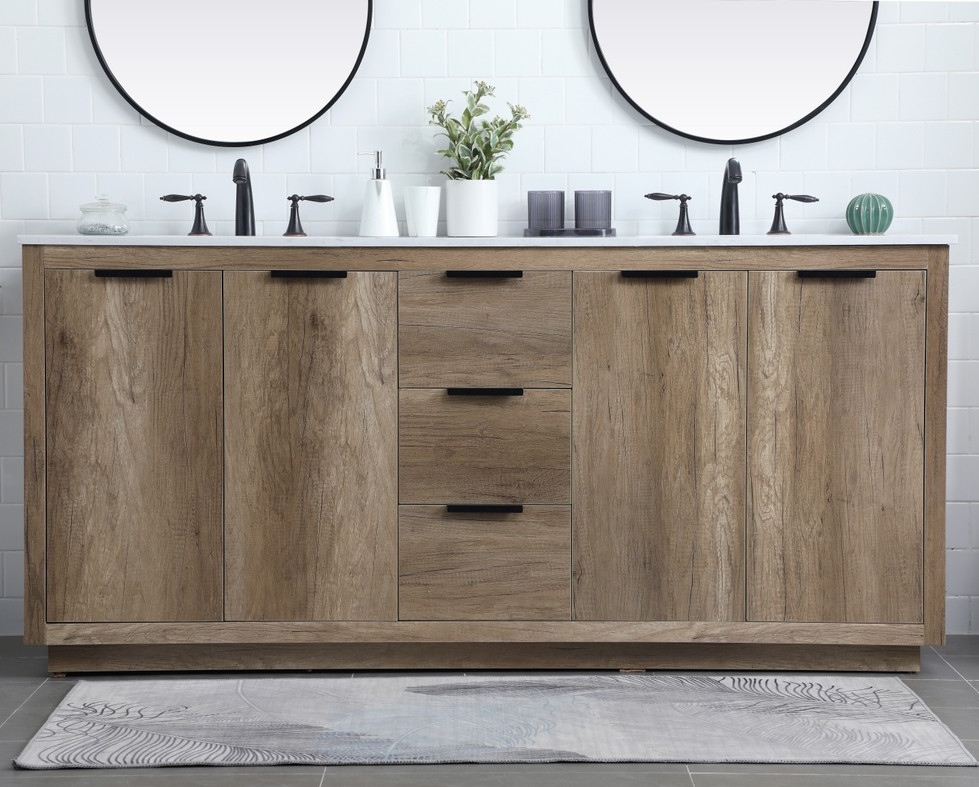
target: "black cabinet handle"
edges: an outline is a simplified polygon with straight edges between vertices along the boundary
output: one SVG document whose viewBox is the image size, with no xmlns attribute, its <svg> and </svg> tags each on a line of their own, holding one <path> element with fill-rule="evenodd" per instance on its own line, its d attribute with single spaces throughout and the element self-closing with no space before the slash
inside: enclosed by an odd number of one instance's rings
<svg viewBox="0 0 979 787">
<path fill-rule="evenodd" d="M 855 279 L 871 279 L 876 277 L 876 270 L 801 270 L 796 272 L 799 278 L 826 278 Z"/>
<path fill-rule="evenodd" d="M 450 504 L 445 506 L 448 513 L 523 513 L 523 505 L 506 504 Z"/>
<path fill-rule="evenodd" d="M 348 274 L 347 271 L 323 270 L 272 270 L 269 275 L 273 278 L 300 279 L 319 278 L 334 279 L 347 278 Z"/>
<path fill-rule="evenodd" d="M 624 278 L 640 278 L 663 279 L 691 279 L 699 277 L 699 271 L 695 270 L 623 270 L 620 275 Z"/>
<path fill-rule="evenodd" d="M 446 389 L 447 395 L 452 396 L 524 396 L 524 388 L 506 387 L 493 387 L 473 388 L 451 387 Z"/>
<path fill-rule="evenodd" d="M 447 270 L 445 276 L 451 278 L 465 278 L 488 279 L 513 278 L 523 278 L 523 271 L 515 270 Z"/>
<path fill-rule="evenodd" d="M 167 269 L 96 269 L 94 272 L 96 277 L 103 278 L 172 278 L 174 271 Z"/>
</svg>

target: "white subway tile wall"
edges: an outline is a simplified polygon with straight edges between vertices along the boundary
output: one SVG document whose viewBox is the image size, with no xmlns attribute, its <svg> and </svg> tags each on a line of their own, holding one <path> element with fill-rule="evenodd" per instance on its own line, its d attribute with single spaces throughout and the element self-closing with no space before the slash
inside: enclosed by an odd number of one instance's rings
<svg viewBox="0 0 979 787">
<path fill-rule="evenodd" d="M 201 146 L 162 131 L 139 116 L 112 87 L 91 51 L 79 0 L 1 0 L 0 5 L 0 635 L 22 631 L 23 469 L 23 372 L 19 234 L 73 232 L 79 205 L 99 191 L 127 204 L 134 234 L 185 233 L 194 217 L 188 205 L 161 203 L 166 192 L 205 192 L 209 226 L 217 234 L 233 234 L 233 161 L 245 156 L 253 173 L 259 234 L 280 235 L 288 218 L 286 195 L 295 191 L 332 193 L 337 201 L 305 209 L 306 231 L 327 235 L 355 235 L 369 162 L 356 153 L 381 148 L 403 220 L 400 194 L 405 185 L 442 183 L 438 144 L 424 108 L 439 98 L 454 98 L 476 78 L 496 85 L 498 112 L 509 102 L 525 104 L 531 115 L 500 178 L 502 233 L 520 236 L 526 221 L 525 193 L 532 189 L 612 188 L 615 226 L 621 235 L 670 233 L 677 206 L 644 201 L 642 194 L 657 189 L 690 192 L 693 229 L 705 235 L 716 231 L 721 170 L 728 156 L 738 155 L 745 173 L 741 194 L 743 232 L 766 232 L 771 221 L 774 191 L 807 191 L 821 198 L 818 204 L 790 207 L 787 219 L 795 232 L 846 232 L 842 214 L 849 196 L 873 189 L 891 197 L 898 215 L 890 232 L 958 234 L 951 256 L 948 427 L 948 632 L 979 632 L 979 245 L 971 241 L 979 226 L 979 2 L 883 2 L 873 45 L 849 88 L 823 114 L 777 139 L 734 148 L 686 141 L 660 129 L 631 108 L 610 84 L 590 41 L 585 0 L 374 0 L 374 29 L 360 72 L 337 103 L 305 131 L 264 146 L 239 150 Z"/>
</svg>

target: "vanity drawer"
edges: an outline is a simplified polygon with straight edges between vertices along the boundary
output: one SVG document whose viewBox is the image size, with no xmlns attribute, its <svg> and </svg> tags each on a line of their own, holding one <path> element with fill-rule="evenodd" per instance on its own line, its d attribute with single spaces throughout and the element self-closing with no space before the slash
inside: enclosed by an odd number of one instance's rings
<svg viewBox="0 0 979 787">
<path fill-rule="evenodd" d="M 400 502 L 416 504 L 475 503 L 570 504 L 570 390 L 526 390 L 520 395 L 450 395 L 446 389 L 400 391 L 399 441 L 400 449 Z"/>
<path fill-rule="evenodd" d="M 571 272 L 565 271 L 427 271 L 399 273 L 399 348 L 400 386 L 406 388 L 428 388 L 453 385 L 466 386 L 506 385 L 543 388 L 569 388 L 571 384 Z"/>
<path fill-rule="evenodd" d="M 521 513 L 474 512 L 470 513 L 449 513 L 445 506 L 401 506 L 399 510 L 399 619 L 408 620 L 569 620 L 571 615 L 571 519 L 569 506 L 526 506 Z"/>
</svg>

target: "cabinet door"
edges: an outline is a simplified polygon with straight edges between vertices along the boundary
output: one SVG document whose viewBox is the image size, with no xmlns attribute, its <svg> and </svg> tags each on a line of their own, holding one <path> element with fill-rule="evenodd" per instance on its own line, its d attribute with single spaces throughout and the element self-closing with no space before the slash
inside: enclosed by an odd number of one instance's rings
<svg viewBox="0 0 979 787">
<path fill-rule="evenodd" d="M 47 596 L 49 621 L 220 621 L 222 614 L 222 488 L 221 273 L 212 272 L 176 272 L 169 278 L 101 278 L 89 270 L 58 270 L 45 273 L 47 466 Z"/>
<path fill-rule="evenodd" d="M 272 278 L 268 272 L 235 272 L 225 274 L 226 376 L 226 616 L 232 620 L 392 620 L 397 618 L 397 470 L 396 273 L 352 272 L 345 278 Z"/>
<path fill-rule="evenodd" d="M 888 271 L 867 279 L 803 278 L 793 272 L 750 273 L 748 456 L 748 618 L 755 621 L 920 622 L 922 618 L 923 437 L 925 279 L 922 271 Z"/>
<path fill-rule="evenodd" d="M 744 476 L 745 472 L 744 381 L 746 274 L 742 272 L 701 272 L 697 278 L 625 278 L 616 272 L 574 274 L 573 531 L 575 618 L 581 620 L 744 620 Z"/>
</svg>

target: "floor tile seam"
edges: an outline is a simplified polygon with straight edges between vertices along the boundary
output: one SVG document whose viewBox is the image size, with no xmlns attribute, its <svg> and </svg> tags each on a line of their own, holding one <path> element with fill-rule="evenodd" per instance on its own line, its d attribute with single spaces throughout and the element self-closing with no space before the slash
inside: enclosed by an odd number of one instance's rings
<svg viewBox="0 0 979 787">
<path fill-rule="evenodd" d="M 915 682 L 958 682 L 965 679 L 959 678 L 906 678 L 903 676 L 896 676 L 906 681 Z M 966 682 L 970 682 L 967 679 Z"/>
<path fill-rule="evenodd" d="M 779 767 L 777 763 L 766 764 L 756 763 L 758 770 L 724 771 L 726 770 L 708 771 L 692 770 L 691 778 L 698 776 L 747 776 L 770 775 L 782 777 L 819 777 L 823 778 L 842 777 L 877 777 L 896 776 L 922 779 L 939 778 L 954 778 L 964 775 L 970 775 L 969 770 L 975 770 L 974 766 L 935 765 L 919 766 L 914 764 L 881 766 L 882 765 L 838 764 L 839 771 L 779 771 L 765 770 L 766 768 Z M 929 771 L 918 773 L 903 773 L 871 771 L 861 772 L 860 768 L 883 768 L 881 767 L 906 769 L 910 771 L 920 769 Z"/>
<path fill-rule="evenodd" d="M 897 675 L 897 677 L 904 682 L 918 682 L 916 681 L 925 682 L 947 682 L 952 683 L 961 681 L 964 679 L 958 677 L 950 678 L 926 678 L 910 677 L 903 675 Z"/>
<path fill-rule="evenodd" d="M 968 685 L 971 690 L 979 694 L 979 689 L 968 679 L 952 664 L 947 660 L 943 654 L 938 652 L 933 646 L 932 650 L 940 658 Z"/>
<path fill-rule="evenodd" d="M 121 784 L 128 787 L 127 782 L 133 778 L 131 774 L 111 772 L 104 774 L 105 769 L 63 769 L 53 770 L 16 770 L 15 773 L 20 774 L 20 778 L 28 779 L 27 774 L 44 774 L 44 785 L 50 780 L 65 780 L 73 778 L 82 780 L 81 784 L 86 787 L 90 784 L 93 787 L 106 783 Z M 79 774 L 79 770 L 92 772 Z M 123 769 L 109 769 L 122 771 Z M 156 779 L 154 774 L 151 778 Z"/>
<path fill-rule="evenodd" d="M 48 679 L 46 677 L 18 707 L 7 716 L 0 724 L 0 731 L 4 726 L 4 725 L 12 719 L 37 693 L 42 687 L 48 683 Z"/>
<path fill-rule="evenodd" d="M 953 780 L 969 774 L 961 772 L 973 766 L 920 766 L 908 765 L 895 767 L 913 768 L 922 767 L 938 767 L 950 772 L 946 774 L 933 773 L 923 774 L 903 774 L 870 772 L 866 773 L 850 770 L 831 773 L 823 772 L 786 772 L 766 770 L 748 771 L 694 771 L 691 775 L 691 781 L 698 787 L 695 777 L 740 777 L 775 776 L 788 779 L 801 778 L 811 779 L 816 778 L 821 780 L 830 779 L 853 779 L 857 781 L 862 778 L 885 777 L 896 777 L 901 779 L 941 780 L 946 779 Z M 860 766 L 850 766 L 855 768 Z"/>
</svg>

